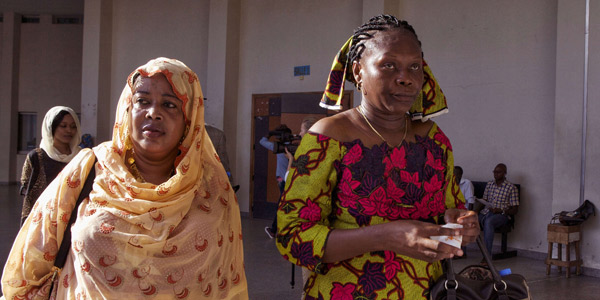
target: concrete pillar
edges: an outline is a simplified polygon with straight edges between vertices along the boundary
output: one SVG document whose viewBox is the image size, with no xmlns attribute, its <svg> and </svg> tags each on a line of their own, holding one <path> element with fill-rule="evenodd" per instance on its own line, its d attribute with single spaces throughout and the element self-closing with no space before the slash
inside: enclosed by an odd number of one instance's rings
<svg viewBox="0 0 600 300">
<path fill-rule="evenodd" d="M 20 37 L 21 15 L 13 12 L 5 12 L 3 16 L 2 45 L 2 53 L 0 65 L 0 128 L 3 128 L 1 136 L 2 142 L 0 145 L 0 184 L 15 183 L 16 165 L 16 161 L 18 130 L 18 98 L 19 76 L 20 48 Z"/>
<path fill-rule="evenodd" d="M 240 0 L 212 0 L 210 4 L 209 27 L 207 85 L 204 90 L 204 95 L 207 99 L 205 109 L 205 121 L 209 124 L 222 129 L 226 134 L 228 153 L 236 153 L 237 141 L 238 86 L 239 76 L 239 58 L 240 4 Z M 236 166 L 236 157 L 232 155 L 229 160 L 231 166 Z M 232 172 L 235 178 L 236 168 L 232 167 Z"/>
<path fill-rule="evenodd" d="M 237 126 L 238 104 L 239 103 L 238 94 L 240 47 L 240 13 L 241 7 L 240 0 L 229 0 L 228 6 L 227 43 L 227 48 L 225 81 L 225 85 L 224 104 L 225 104 L 223 129 L 227 136 L 227 148 L 228 153 L 236 153 L 238 148 Z M 236 166 L 236 159 L 234 155 L 233 159 L 230 156 L 230 165 Z M 236 175 L 236 171 L 231 171 Z"/>
<path fill-rule="evenodd" d="M 113 126 L 105 126 L 111 121 L 111 107 L 110 103 L 111 83 L 112 21 L 112 0 L 86 0 L 84 6 L 84 17 L 82 66 L 81 117 L 82 132 L 91 134 L 96 145 L 111 138 Z"/>
<path fill-rule="evenodd" d="M 227 43 L 227 17 L 228 1 L 212 0 L 210 3 L 208 39 L 207 81 L 207 85 L 203 89 L 204 97 L 206 98 L 205 105 L 205 122 L 218 128 L 223 129 L 224 110 L 225 78 Z"/>
</svg>

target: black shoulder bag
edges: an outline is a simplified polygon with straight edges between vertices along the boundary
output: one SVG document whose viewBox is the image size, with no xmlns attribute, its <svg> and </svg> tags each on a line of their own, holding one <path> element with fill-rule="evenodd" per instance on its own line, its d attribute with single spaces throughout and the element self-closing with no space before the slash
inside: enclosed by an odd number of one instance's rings
<svg viewBox="0 0 600 300">
<path fill-rule="evenodd" d="M 430 291 L 430 300 L 481 300 L 498 299 L 500 300 L 531 299 L 529 288 L 525 279 L 522 275 L 516 274 L 512 274 L 500 276 L 493 264 L 490 256 L 482 242 L 481 237 L 477 237 L 477 243 L 490 269 L 480 266 L 468 266 L 457 274 L 453 271 L 452 260 L 447 258 L 444 273 L 433 285 Z"/>
</svg>

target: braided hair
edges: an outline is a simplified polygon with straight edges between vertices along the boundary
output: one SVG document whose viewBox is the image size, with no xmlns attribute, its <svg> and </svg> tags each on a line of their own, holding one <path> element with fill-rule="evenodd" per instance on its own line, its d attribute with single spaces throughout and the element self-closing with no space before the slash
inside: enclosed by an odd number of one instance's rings
<svg viewBox="0 0 600 300">
<path fill-rule="evenodd" d="M 359 61 L 366 47 L 364 42 L 374 37 L 374 33 L 369 33 L 372 31 L 385 31 L 391 29 L 396 29 L 398 28 L 406 30 L 412 33 L 415 37 L 420 47 L 421 43 L 413 27 L 406 21 L 397 19 L 395 16 L 382 14 L 372 18 L 366 23 L 356 29 L 352 37 L 352 44 L 349 50 L 347 63 L 349 64 L 346 68 L 346 79 L 356 84 L 352 70 L 352 63 L 355 61 Z"/>
</svg>

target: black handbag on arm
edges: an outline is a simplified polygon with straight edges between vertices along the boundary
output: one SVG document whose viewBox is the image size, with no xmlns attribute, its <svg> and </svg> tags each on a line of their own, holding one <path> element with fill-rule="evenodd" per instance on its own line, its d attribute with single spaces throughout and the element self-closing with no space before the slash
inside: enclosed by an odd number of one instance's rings
<svg viewBox="0 0 600 300">
<path fill-rule="evenodd" d="M 516 274 L 512 274 L 501 276 L 492 264 L 491 258 L 484 245 L 480 237 L 477 237 L 477 243 L 490 269 L 482 266 L 468 266 L 457 274 L 453 271 L 452 259 L 447 259 L 445 266 L 444 273 L 433 285 L 430 290 L 430 300 L 481 300 L 496 299 L 501 300 L 532 299 L 526 280 L 522 275 Z"/>
</svg>

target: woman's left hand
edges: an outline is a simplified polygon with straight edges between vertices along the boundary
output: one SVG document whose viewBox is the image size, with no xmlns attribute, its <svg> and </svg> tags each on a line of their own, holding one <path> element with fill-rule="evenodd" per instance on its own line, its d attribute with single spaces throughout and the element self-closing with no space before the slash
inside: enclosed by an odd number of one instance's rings
<svg viewBox="0 0 600 300">
<path fill-rule="evenodd" d="M 477 213 L 472 211 L 461 209 L 452 208 L 446 210 L 444 217 L 446 223 L 456 223 L 464 226 L 459 230 L 462 234 L 462 245 L 466 245 L 470 243 L 474 242 L 480 233 L 480 228 Z"/>
</svg>

